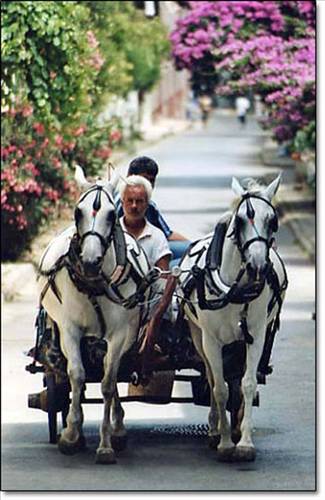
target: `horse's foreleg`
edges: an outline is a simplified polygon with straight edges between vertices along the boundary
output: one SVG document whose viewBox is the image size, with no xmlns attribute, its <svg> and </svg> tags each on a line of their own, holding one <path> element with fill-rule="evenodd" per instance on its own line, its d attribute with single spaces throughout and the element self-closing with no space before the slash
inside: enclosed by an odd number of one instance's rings
<svg viewBox="0 0 325 500">
<path fill-rule="evenodd" d="M 193 322 L 189 321 L 189 325 L 191 332 L 191 334 L 195 348 L 204 363 L 207 377 L 210 389 L 210 408 L 208 416 L 209 434 L 208 432 L 209 440 L 209 446 L 212 448 L 216 448 L 219 443 L 220 438 L 218 430 L 218 415 L 217 408 L 214 396 L 213 391 L 214 384 L 213 377 L 210 366 L 203 351 L 202 344 L 202 333 L 200 328 L 196 326 Z"/>
<path fill-rule="evenodd" d="M 78 331 L 70 329 L 70 331 L 66 330 L 62 340 L 62 344 L 67 361 L 67 370 L 71 387 L 71 394 L 72 392 L 71 402 L 67 418 L 67 427 L 63 430 L 58 444 L 61 452 L 67 454 L 75 453 L 85 446 L 85 441 L 82 433 L 83 413 L 80 400 L 85 381 L 85 371 L 82 363 L 80 351 L 80 339 Z"/>
<path fill-rule="evenodd" d="M 253 400 L 255 396 L 257 387 L 257 380 L 256 376 L 258 363 L 262 352 L 263 344 L 263 334 L 254 336 L 254 343 L 250 345 L 247 345 L 246 368 L 244 376 L 242 380 L 242 389 L 244 400 L 244 414 L 241 426 L 241 438 L 237 445 L 236 454 L 236 460 L 253 461 L 256 455 L 255 448 L 252 439 L 252 412 Z"/>
<path fill-rule="evenodd" d="M 124 415 L 125 413 L 123 409 L 119 398 L 117 386 L 112 402 L 112 420 L 113 432 L 111 437 L 111 441 L 113 449 L 119 451 L 125 448 L 127 443 L 127 435 L 126 430 L 124 424 Z"/>
<path fill-rule="evenodd" d="M 116 462 L 115 454 L 112 445 L 111 437 L 113 433 L 113 428 L 111 422 L 111 407 L 113 398 L 117 396 L 116 392 L 117 376 L 119 365 L 123 347 L 123 342 L 114 338 L 109 342 L 107 353 L 105 357 L 104 364 L 105 370 L 101 385 L 104 402 L 104 414 L 102 424 L 100 430 L 100 443 L 96 453 L 96 463 L 109 464 Z M 123 340 L 123 335 L 120 336 Z"/>
<path fill-rule="evenodd" d="M 218 456 L 219 460 L 226 461 L 231 460 L 234 447 L 234 445 L 231 439 L 231 431 L 226 412 L 226 406 L 228 399 L 228 387 L 224 380 L 223 371 L 222 346 L 214 339 L 213 335 L 209 335 L 204 332 L 203 335 L 203 348 L 209 364 L 210 365 L 214 383 L 213 388 L 213 395 L 218 409 L 219 423 L 220 443 L 218 447 Z"/>
</svg>

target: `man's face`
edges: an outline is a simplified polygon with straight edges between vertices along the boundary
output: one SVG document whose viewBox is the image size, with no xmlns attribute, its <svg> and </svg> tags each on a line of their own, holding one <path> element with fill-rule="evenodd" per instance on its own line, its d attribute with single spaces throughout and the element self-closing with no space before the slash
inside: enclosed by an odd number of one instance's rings
<svg viewBox="0 0 325 500">
<path fill-rule="evenodd" d="M 140 186 L 127 186 L 124 192 L 122 200 L 122 204 L 125 215 L 129 218 L 136 220 L 143 219 L 148 206 L 148 202 L 147 195 L 146 191 L 144 187 L 139 185 Z"/>
<path fill-rule="evenodd" d="M 140 173 L 142 174 L 138 174 L 145 178 L 151 183 L 153 189 L 155 185 L 156 175 L 147 173 Z"/>
</svg>

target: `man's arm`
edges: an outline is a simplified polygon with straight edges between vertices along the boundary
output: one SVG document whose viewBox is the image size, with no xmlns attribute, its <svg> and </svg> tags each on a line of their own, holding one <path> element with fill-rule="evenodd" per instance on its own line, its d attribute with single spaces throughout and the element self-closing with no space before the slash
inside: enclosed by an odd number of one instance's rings
<svg viewBox="0 0 325 500">
<path fill-rule="evenodd" d="M 189 239 L 178 233 L 173 231 L 168 238 L 169 241 L 186 241 Z"/>
<path fill-rule="evenodd" d="M 156 204 L 151 200 L 146 214 L 147 218 L 150 222 L 161 230 L 162 230 L 166 237 L 170 241 L 186 241 L 189 239 L 178 233 L 172 230 L 168 225 L 166 221 L 159 210 Z"/>
<path fill-rule="evenodd" d="M 155 264 L 155 266 L 160 268 L 161 269 L 165 271 L 169 270 L 170 255 L 169 254 L 160 258 Z"/>
</svg>

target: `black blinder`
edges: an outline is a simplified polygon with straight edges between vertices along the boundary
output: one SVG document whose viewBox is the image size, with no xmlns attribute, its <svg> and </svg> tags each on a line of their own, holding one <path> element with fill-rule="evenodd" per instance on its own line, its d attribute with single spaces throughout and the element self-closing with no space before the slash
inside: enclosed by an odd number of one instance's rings
<svg viewBox="0 0 325 500">
<path fill-rule="evenodd" d="M 77 225 L 80 221 L 82 217 L 82 212 L 80 208 L 78 207 L 76 207 L 74 213 L 74 218 Z"/>
<path fill-rule="evenodd" d="M 115 210 L 110 211 L 107 215 L 107 223 L 112 224 L 114 224 L 116 220 L 116 215 Z"/>
<path fill-rule="evenodd" d="M 238 215 L 235 216 L 234 227 L 234 235 L 236 240 L 239 241 L 239 238 L 240 232 L 243 226 L 243 218 Z"/>
<path fill-rule="evenodd" d="M 270 221 L 269 225 L 271 232 L 275 233 L 276 232 L 278 231 L 278 218 L 275 214 Z"/>
</svg>

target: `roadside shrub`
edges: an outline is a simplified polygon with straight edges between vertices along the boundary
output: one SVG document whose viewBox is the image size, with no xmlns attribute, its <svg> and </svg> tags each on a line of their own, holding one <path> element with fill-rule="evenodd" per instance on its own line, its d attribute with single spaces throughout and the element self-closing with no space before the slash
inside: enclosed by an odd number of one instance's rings
<svg viewBox="0 0 325 500">
<path fill-rule="evenodd" d="M 1 178 L 1 206 L 2 212 L 1 225 L 2 243 L 1 254 L 2 260 L 15 259 L 30 242 L 33 236 L 37 234 L 40 224 L 47 221 L 57 211 L 59 206 L 67 202 L 73 185 L 69 181 L 68 169 L 62 157 L 60 150 L 51 143 L 42 124 L 34 120 L 32 106 L 25 106 L 19 110 L 14 110 L 2 117 Z"/>
<path fill-rule="evenodd" d="M 75 200 L 75 190 L 72 169 L 76 162 L 85 168 L 87 175 L 100 175 L 105 163 L 111 155 L 113 148 L 122 143 L 122 132 L 120 124 L 115 121 L 100 128 L 92 118 L 71 131 L 71 139 L 67 140 L 58 133 L 48 135 L 43 124 L 35 120 L 32 106 L 26 105 L 18 109 L 5 113 L 2 119 L 1 178 L 1 206 L 2 212 L 1 225 L 2 243 L 1 256 L 2 260 L 13 260 L 20 256 L 23 250 L 27 248 L 33 238 L 38 232 L 41 225 L 46 223 L 65 206 Z"/>
<path fill-rule="evenodd" d="M 78 123 L 83 115 L 87 113 L 100 89 L 95 84 L 96 77 L 104 61 L 97 46 L 95 35 L 89 36 L 84 28 L 89 19 L 89 11 L 83 4 L 73 1 L 46 2 L 24 1 L 15 2 L 3 1 L 1 5 L 1 20 L 2 42 L 1 48 L 2 62 L 1 80 L 2 98 L 2 106 L 16 107 L 17 97 L 23 102 L 32 104 L 36 118 L 48 127 L 54 125 L 61 128 Z"/>
<path fill-rule="evenodd" d="M 62 136 L 57 134 L 55 141 L 61 149 L 62 156 L 72 169 L 75 163 L 80 164 L 84 169 L 87 176 L 95 176 L 100 174 L 112 154 L 113 149 L 123 145 L 123 131 L 121 123 L 117 118 L 111 120 L 100 126 L 92 115 L 88 115 L 87 119 L 80 125 L 70 131 L 70 135 L 71 139 L 64 141 Z"/>
</svg>

